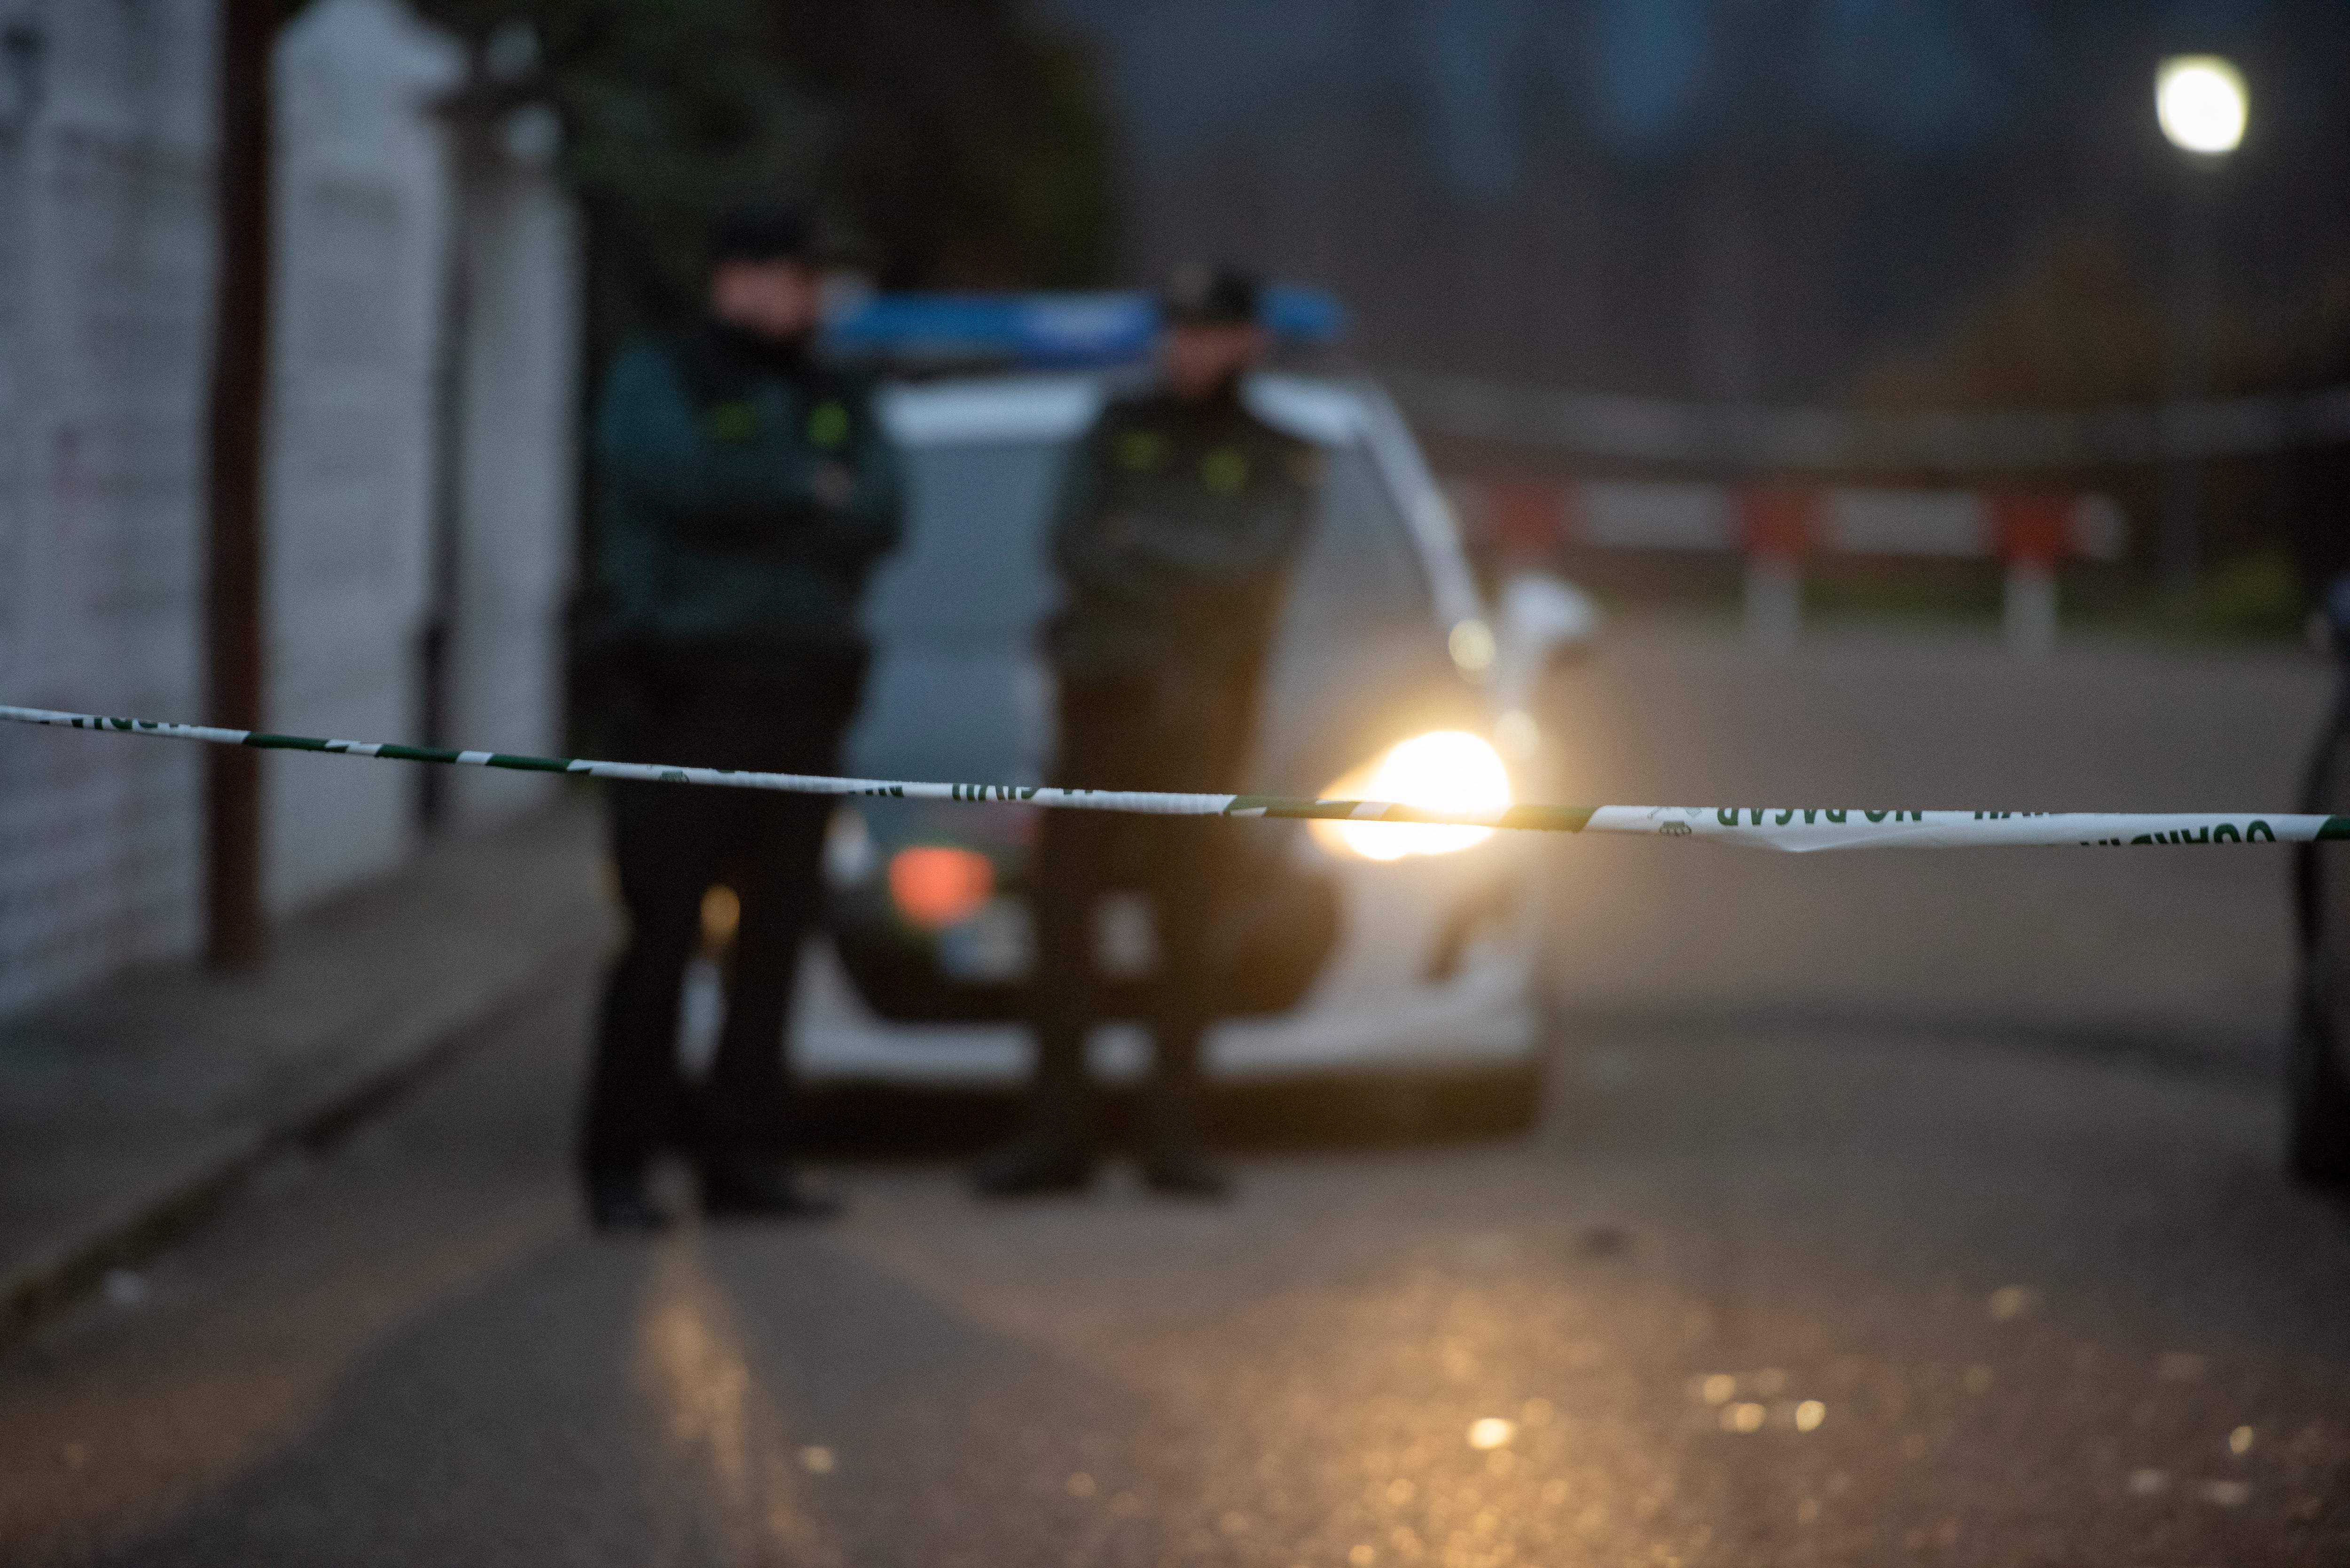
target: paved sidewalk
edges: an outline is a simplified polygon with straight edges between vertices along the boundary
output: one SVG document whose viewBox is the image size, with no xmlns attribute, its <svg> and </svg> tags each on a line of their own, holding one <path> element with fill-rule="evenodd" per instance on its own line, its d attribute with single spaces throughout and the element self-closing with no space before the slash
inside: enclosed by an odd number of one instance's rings
<svg viewBox="0 0 2350 1568">
<path fill-rule="evenodd" d="M 278 929 L 267 970 L 254 978 L 223 978 L 185 963 L 136 971 L 66 1002 L 0 1022 L 0 1336 L 186 1226 L 276 1149 L 327 1133 L 402 1084 L 562 969 L 592 960 L 617 933 L 617 917 L 604 886 L 598 813 L 575 799 L 491 836 L 440 842 L 396 876 L 345 896 Z"/>
</svg>

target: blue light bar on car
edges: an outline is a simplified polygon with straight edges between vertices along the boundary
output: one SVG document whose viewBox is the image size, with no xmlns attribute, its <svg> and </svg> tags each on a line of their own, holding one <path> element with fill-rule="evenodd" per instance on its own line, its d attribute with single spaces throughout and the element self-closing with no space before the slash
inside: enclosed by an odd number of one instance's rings
<svg viewBox="0 0 2350 1568">
<path fill-rule="evenodd" d="M 1034 368 L 1090 368 L 1132 363 L 1148 358 L 1159 328 L 1156 297 L 1139 290 L 1033 294 L 927 293 L 878 294 L 858 301 L 827 323 L 823 338 L 830 349 L 845 356 L 1013 363 Z M 1274 284 L 1264 289 L 1261 315 L 1275 339 L 1286 346 L 1320 346 L 1334 341 L 1345 328 L 1345 312 L 1335 297 L 1321 290 Z"/>
</svg>

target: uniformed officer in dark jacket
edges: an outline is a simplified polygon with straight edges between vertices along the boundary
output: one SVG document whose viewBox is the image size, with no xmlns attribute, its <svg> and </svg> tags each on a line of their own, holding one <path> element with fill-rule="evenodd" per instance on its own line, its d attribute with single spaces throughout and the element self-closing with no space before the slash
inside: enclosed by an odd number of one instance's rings
<svg viewBox="0 0 2350 1568">
<path fill-rule="evenodd" d="M 856 613 L 868 568 L 901 535 L 900 474 L 866 387 L 810 358 L 820 298 L 810 218 L 791 204 L 759 201 L 740 206 L 721 223 L 713 245 L 707 318 L 688 332 L 636 342 L 617 355 L 602 387 L 593 432 L 598 555 L 614 655 L 613 749 L 625 760 L 808 774 L 836 773 L 840 736 L 857 708 L 866 661 Z M 820 911 L 819 855 L 830 804 L 822 798 L 674 784 L 610 784 L 614 851 L 631 930 L 603 1001 L 581 1152 L 592 1221 L 600 1229 L 654 1229 L 665 1219 L 646 1195 L 647 1165 L 680 1121 L 676 1029 L 682 974 L 702 934 L 701 908 L 713 886 L 731 887 L 738 900 L 725 1024 L 713 1069 L 687 1123 L 706 1211 L 806 1216 L 831 1207 L 797 1184 L 779 1146 L 786 1110 L 782 1038 L 804 937 Z"/>
<path fill-rule="evenodd" d="M 1232 269 L 1180 268 L 1165 294 L 1160 384 L 1146 394 L 1112 402 L 1075 452 L 1065 479 L 1053 545 L 1064 600 L 1046 639 L 1058 678 L 1060 741 L 1055 784 L 1069 787 L 1227 793 L 1238 790 L 1267 641 L 1291 566 L 1311 519 L 1317 480 L 1315 449 L 1260 421 L 1242 401 L 1242 379 L 1266 350 L 1253 280 Z M 1213 819 L 1132 816 L 1064 811 L 1045 814 L 1036 873 L 1037 950 L 1033 1019 L 1039 1054 L 1025 1132 L 983 1159 L 974 1176 L 983 1194 L 1011 1196 L 1076 1189 L 1089 1181 L 1096 1159 L 1096 1114 L 1086 1080 L 1085 1043 L 1099 1014 L 1094 923 L 1104 893 L 1138 883 L 1151 909 L 1158 958 L 1148 992 L 1156 1060 L 1146 1095 L 1141 1170 L 1153 1188 L 1187 1196 L 1220 1197 L 1227 1183 L 1201 1151 L 1200 1044 L 1215 1010 L 1210 940 L 1223 889 L 1229 824 Z"/>
</svg>

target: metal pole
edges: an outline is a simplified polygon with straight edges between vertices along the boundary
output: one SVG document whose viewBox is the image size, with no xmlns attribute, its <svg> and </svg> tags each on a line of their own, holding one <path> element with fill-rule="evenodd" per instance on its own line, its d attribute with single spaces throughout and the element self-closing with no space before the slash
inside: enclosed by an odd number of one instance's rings
<svg viewBox="0 0 2350 1568">
<path fill-rule="evenodd" d="M 444 254 L 434 392 L 434 499 L 429 546 L 427 617 L 420 645 L 422 726 L 426 746 L 446 746 L 452 727 L 454 641 L 463 562 L 466 362 L 471 317 L 469 241 L 482 154 L 479 123 L 452 116 L 451 142 L 452 193 L 449 234 Z M 420 826 L 429 833 L 447 825 L 450 805 L 446 775 L 429 769 L 420 778 L 418 804 Z"/>
<path fill-rule="evenodd" d="M 262 511 L 270 294 L 271 51 L 277 18 L 278 0 L 222 0 L 219 44 L 218 267 L 208 430 L 206 645 L 209 716 L 214 724 L 247 729 L 262 723 L 265 685 Z M 208 755 L 206 960 L 215 970 L 245 971 L 258 967 L 265 955 L 266 933 L 262 906 L 262 782 L 258 753 L 239 748 L 214 748 Z"/>
<path fill-rule="evenodd" d="M 2218 160 L 2189 152 L 2178 185 L 2174 217 L 2169 344 L 2166 365 L 2162 462 L 2161 560 L 2164 587 L 2178 601 L 2191 599 L 2199 579 L 2203 540 L 2200 467 L 2188 427 L 2189 406 L 2200 396 L 2216 273 L 2210 182 Z"/>
</svg>

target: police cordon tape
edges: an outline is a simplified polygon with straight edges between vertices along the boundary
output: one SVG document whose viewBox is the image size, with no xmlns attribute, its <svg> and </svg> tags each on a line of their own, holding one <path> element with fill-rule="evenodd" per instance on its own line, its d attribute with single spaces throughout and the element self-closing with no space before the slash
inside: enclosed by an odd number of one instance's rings
<svg viewBox="0 0 2350 1568">
<path fill-rule="evenodd" d="M 1518 805 L 1455 811 L 1388 802 L 874 780 L 556 758 L 337 740 L 0 705 L 0 720 L 20 723 L 256 748 L 591 776 L 602 779 L 752 789 L 813 795 L 993 803 L 1161 815 L 1343 820 L 1576 833 L 1588 832 L 1724 839 L 1732 843 L 1796 852 L 1842 848 L 2172 845 L 2350 840 L 2350 816 L 2210 813 L 2123 814 L 1796 808 Z"/>
</svg>

